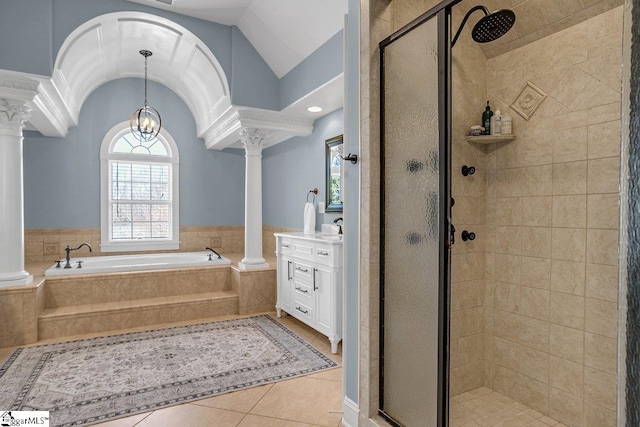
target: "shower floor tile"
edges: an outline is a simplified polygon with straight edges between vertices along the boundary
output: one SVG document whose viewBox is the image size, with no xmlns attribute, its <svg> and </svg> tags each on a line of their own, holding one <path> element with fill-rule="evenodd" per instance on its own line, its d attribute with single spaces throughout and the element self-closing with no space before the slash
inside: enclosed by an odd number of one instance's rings
<svg viewBox="0 0 640 427">
<path fill-rule="evenodd" d="M 519 427 L 523 426 L 532 427 L 566 427 L 565 425 L 504 395 L 496 392 L 486 387 L 481 387 L 455 396 L 450 399 L 450 427 Z"/>
</svg>

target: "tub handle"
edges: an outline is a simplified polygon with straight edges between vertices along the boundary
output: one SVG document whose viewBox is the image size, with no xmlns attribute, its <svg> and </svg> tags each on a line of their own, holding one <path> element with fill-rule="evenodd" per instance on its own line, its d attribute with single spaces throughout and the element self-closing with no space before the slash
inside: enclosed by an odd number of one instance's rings
<svg viewBox="0 0 640 427">
<path fill-rule="evenodd" d="M 56 264 L 55 268 L 61 268 L 61 264 L 62 260 L 58 260 L 54 262 L 56 262 Z"/>
<path fill-rule="evenodd" d="M 77 262 L 77 267 L 78 269 L 82 268 L 82 263 L 84 262 L 80 260 L 78 261 Z"/>
</svg>

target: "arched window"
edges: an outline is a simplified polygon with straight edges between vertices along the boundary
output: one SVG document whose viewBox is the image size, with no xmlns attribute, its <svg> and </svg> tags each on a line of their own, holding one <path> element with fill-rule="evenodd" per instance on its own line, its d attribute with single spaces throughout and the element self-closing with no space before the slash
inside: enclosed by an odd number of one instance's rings
<svg viewBox="0 0 640 427">
<path fill-rule="evenodd" d="M 148 142 L 141 142 L 132 135 L 128 121 L 115 125 L 104 137 L 101 148 L 101 252 L 162 250 L 179 249 L 179 233 L 178 172 L 179 160 L 177 147 L 173 139 L 163 127 L 158 137 Z"/>
</svg>

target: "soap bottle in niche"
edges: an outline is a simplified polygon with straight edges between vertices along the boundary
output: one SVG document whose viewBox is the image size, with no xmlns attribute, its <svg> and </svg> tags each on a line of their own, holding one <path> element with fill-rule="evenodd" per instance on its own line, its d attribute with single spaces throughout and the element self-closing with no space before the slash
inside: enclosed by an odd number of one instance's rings
<svg viewBox="0 0 640 427">
<path fill-rule="evenodd" d="M 491 120 L 490 131 L 491 135 L 499 135 L 501 134 L 502 124 L 502 116 L 500 110 L 501 109 L 497 109 L 494 115 L 491 117 L 490 122 Z"/>
<path fill-rule="evenodd" d="M 493 116 L 493 112 L 492 112 L 489 104 L 489 100 L 487 103 L 486 108 L 482 115 L 482 125 L 483 125 L 485 129 L 484 134 L 486 135 L 490 135 L 491 133 L 491 117 Z"/>
<path fill-rule="evenodd" d="M 506 135 L 510 135 L 513 133 L 512 124 L 512 120 L 511 116 L 507 115 L 503 115 L 502 117 L 501 124 L 501 134 Z"/>
</svg>

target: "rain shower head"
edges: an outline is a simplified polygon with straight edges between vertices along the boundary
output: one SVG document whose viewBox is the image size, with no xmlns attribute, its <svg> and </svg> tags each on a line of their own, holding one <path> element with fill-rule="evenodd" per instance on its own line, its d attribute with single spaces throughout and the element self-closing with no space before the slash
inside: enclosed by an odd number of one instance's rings
<svg viewBox="0 0 640 427">
<path fill-rule="evenodd" d="M 502 9 L 489 14 L 482 18 L 477 22 L 472 31 L 472 36 L 473 40 L 479 43 L 484 43 L 493 41 L 501 37 L 509 31 L 515 22 L 515 15 L 513 11 L 506 9 Z"/>
<path fill-rule="evenodd" d="M 493 41 L 501 37 L 511 29 L 515 22 L 516 18 L 514 12 L 507 9 L 503 9 L 490 13 L 486 7 L 480 5 L 474 7 L 467 12 L 452 42 L 452 47 L 454 46 L 470 15 L 477 10 L 482 10 L 486 15 L 477 22 L 472 31 L 472 36 L 473 40 L 479 43 L 485 43 Z"/>
</svg>

